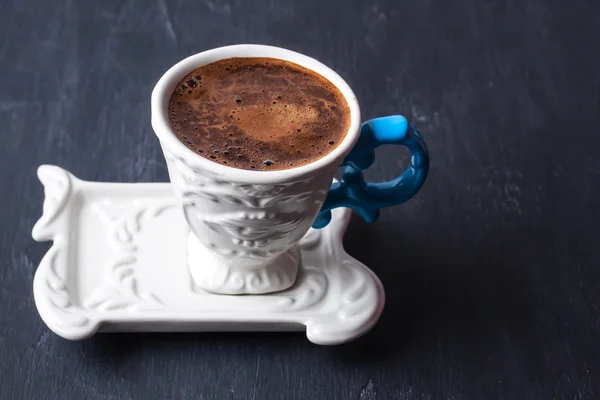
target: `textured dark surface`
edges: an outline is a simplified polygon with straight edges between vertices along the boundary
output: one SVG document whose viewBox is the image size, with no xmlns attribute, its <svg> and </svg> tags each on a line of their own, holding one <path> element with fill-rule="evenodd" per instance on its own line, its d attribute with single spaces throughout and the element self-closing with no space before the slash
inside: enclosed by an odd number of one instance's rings
<svg viewBox="0 0 600 400">
<path fill-rule="evenodd" d="M 0 0 L 0 399 L 8 399 L 430 399 L 592 399 L 600 397 L 600 258 L 598 254 L 600 231 L 600 51 L 600 5 L 597 1 L 351 0 L 278 1 L 274 0 L 136 1 Z M 53 163 L 85 179 L 113 181 L 167 181 L 167 169 L 149 121 L 149 96 L 154 83 L 167 68 L 187 55 L 216 46 L 247 42 L 280 45 L 314 56 L 337 70 L 354 88 L 366 118 L 400 112 L 422 131 L 432 156 L 430 178 L 416 198 L 402 206 L 384 211 L 378 224 L 368 226 L 355 218 L 345 239 L 350 253 L 374 269 L 383 281 L 389 298 L 381 320 L 371 334 L 341 347 L 317 347 L 300 334 L 103 334 L 82 342 L 69 342 L 48 331 L 37 314 L 32 295 L 32 274 L 49 244 L 34 243 L 29 232 L 41 213 L 43 191 L 34 174 L 39 163 Z M 370 178 L 385 179 L 397 173 L 404 162 L 391 147 L 379 151 L 379 163 L 370 170 Z"/>
</svg>

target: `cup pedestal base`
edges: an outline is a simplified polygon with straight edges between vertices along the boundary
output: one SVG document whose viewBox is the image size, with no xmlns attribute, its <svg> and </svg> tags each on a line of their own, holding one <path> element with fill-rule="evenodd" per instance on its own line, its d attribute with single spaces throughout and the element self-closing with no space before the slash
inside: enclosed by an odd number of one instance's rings
<svg viewBox="0 0 600 400">
<path fill-rule="evenodd" d="M 333 209 L 331 223 L 321 230 L 310 229 L 292 251 L 283 254 L 264 275 L 235 271 L 211 270 L 211 255 L 188 243 L 190 231 L 170 183 L 102 183 L 81 181 L 60 167 L 46 165 L 39 168 L 38 175 L 45 188 L 43 214 L 34 227 L 32 234 L 36 241 L 54 241 L 41 261 L 32 282 L 35 304 L 42 319 L 51 330 L 62 337 L 72 340 L 87 338 L 98 332 L 153 331 L 173 332 L 242 331 L 305 331 L 309 341 L 324 345 L 340 344 L 355 339 L 370 330 L 378 320 L 384 306 L 384 290 L 377 276 L 343 249 L 342 240 L 351 215 L 350 209 Z M 294 282 L 287 288 L 273 293 L 239 295 L 215 294 L 211 290 L 238 292 L 245 286 L 258 293 L 265 288 L 272 289 L 276 278 L 282 287 Z M 194 261 L 189 266 L 188 256 Z"/>
<path fill-rule="evenodd" d="M 191 276 L 199 287 L 207 291 L 219 294 L 228 294 L 232 295 L 243 294 L 262 294 L 276 292 L 287 289 L 293 285 L 296 279 L 299 262 L 299 250 L 294 247 L 272 259 L 268 260 L 264 263 L 250 267 L 241 263 L 236 263 L 234 258 L 232 262 L 216 254 L 201 243 L 194 234 L 190 231 L 187 242 L 187 260 Z"/>
</svg>

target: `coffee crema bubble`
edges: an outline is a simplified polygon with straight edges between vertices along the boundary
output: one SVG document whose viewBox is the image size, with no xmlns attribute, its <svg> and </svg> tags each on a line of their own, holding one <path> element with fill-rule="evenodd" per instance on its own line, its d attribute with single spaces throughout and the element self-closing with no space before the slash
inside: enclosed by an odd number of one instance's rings
<svg viewBox="0 0 600 400">
<path fill-rule="evenodd" d="M 179 82 L 169 101 L 169 117 L 171 126 L 181 142 L 199 155 L 217 163 L 247 170 L 284 170 L 308 164 L 329 153 L 342 142 L 350 126 L 350 109 L 342 94 L 333 84 L 323 77 L 294 63 L 270 58 L 232 58 L 218 61 L 196 69 Z"/>
</svg>

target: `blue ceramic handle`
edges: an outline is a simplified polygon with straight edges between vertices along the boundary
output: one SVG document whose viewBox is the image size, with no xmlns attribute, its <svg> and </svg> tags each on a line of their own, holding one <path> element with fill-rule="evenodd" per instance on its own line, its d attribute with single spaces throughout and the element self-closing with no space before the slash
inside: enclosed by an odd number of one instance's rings
<svg viewBox="0 0 600 400">
<path fill-rule="evenodd" d="M 395 115 L 373 119 L 362 124 L 359 140 L 341 165 L 345 167 L 341 181 L 332 184 L 322 208 L 313 224 L 313 228 L 323 228 L 328 224 L 331 218 L 331 209 L 338 207 L 348 207 L 354 209 L 369 223 L 375 222 L 379 215 L 380 208 L 398 205 L 410 199 L 419 191 L 427 176 L 429 165 L 429 158 L 426 146 L 420 135 L 408 122 L 403 116 Z M 371 166 L 375 159 L 375 148 L 384 144 L 403 145 L 411 151 L 410 164 L 403 174 L 391 181 L 380 183 L 364 182 L 362 171 Z"/>
</svg>

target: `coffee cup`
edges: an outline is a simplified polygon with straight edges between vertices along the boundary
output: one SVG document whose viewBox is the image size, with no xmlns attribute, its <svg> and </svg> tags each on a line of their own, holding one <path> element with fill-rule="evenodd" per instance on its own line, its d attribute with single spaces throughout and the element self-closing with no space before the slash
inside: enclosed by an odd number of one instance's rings
<svg viewBox="0 0 600 400">
<path fill-rule="evenodd" d="M 196 284 L 206 291 L 223 294 L 261 294 L 285 290 L 294 284 L 301 259 L 296 245 L 309 229 L 323 229 L 331 220 L 331 210 L 337 207 L 353 208 L 370 224 L 378 218 L 380 208 L 398 205 L 412 198 L 421 188 L 427 176 L 430 161 L 426 145 L 418 131 L 402 115 L 392 115 L 361 122 L 359 103 L 349 85 L 333 70 L 311 57 L 279 47 L 243 44 L 216 48 L 187 57 L 170 68 L 158 81 L 152 93 L 151 103 L 152 127 L 160 142 L 167 164 L 170 180 L 190 230 L 187 241 L 187 257 L 189 270 Z M 342 93 L 350 110 L 349 129 L 342 142 L 332 151 L 313 162 L 290 169 L 269 171 L 240 169 L 214 162 L 197 154 L 179 140 L 169 123 L 168 106 L 171 95 L 180 81 L 192 70 L 217 61 L 237 57 L 262 57 L 279 59 L 297 64 L 327 79 Z M 365 182 L 362 172 L 375 161 L 375 148 L 384 144 L 406 146 L 411 153 L 410 164 L 402 174 L 391 181 L 379 183 Z M 333 181 L 338 167 L 344 167 L 341 181 Z"/>
</svg>

